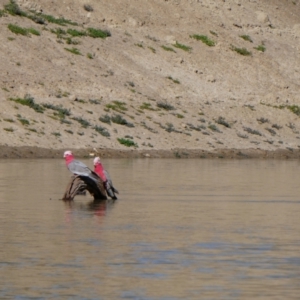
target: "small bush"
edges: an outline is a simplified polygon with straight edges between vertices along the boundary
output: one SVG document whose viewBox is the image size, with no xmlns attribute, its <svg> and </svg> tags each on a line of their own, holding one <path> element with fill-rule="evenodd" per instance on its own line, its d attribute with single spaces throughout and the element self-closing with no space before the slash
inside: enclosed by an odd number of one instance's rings
<svg viewBox="0 0 300 300">
<path fill-rule="evenodd" d="M 215 124 L 212 124 L 208 125 L 208 128 L 212 130 L 213 131 L 221 133 L 221 132 Z"/>
<path fill-rule="evenodd" d="M 189 52 L 191 52 L 192 48 L 192 47 L 187 46 L 183 44 L 181 44 L 176 41 L 176 42 L 173 46 L 182 50 Z"/>
<path fill-rule="evenodd" d="M 253 43 L 253 41 L 249 35 L 241 35 L 240 37 L 246 41 L 248 41 L 252 43 Z"/>
<path fill-rule="evenodd" d="M 133 127 L 135 126 L 131 123 L 130 123 L 120 115 L 115 115 L 111 117 L 111 121 L 114 123 L 127 126 L 128 127 Z"/>
<path fill-rule="evenodd" d="M 27 106 L 33 109 L 37 112 L 39 113 L 43 113 L 44 112 L 44 108 L 40 105 L 36 103 L 35 102 L 33 97 L 27 94 L 24 98 L 10 98 L 9 100 L 20 104 L 23 105 Z"/>
<path fill-rule="evenodd" d="M 86 36 L 86 32 L 84 31 L 80 31 L 75 29 L 71 29 L 71 28 L 67 30 L 67 33 L 73 37 L 79 37 Z"/>
<path fill-rule="evenodd" d="M 89 101 L 91 104 L 95 104 L 96 105 L 101 104 L 101 100 L 95 99 L 89 99 Z"/>
<path fill-rule="evenodd" d="M 34 34 L 32 35 L 40 36 L 40 32 L 37 30 L 33 28 L 29 28 L 27 29 L 29 33 Z"/>
<path fill-rule="evenodd" d="M 180 114 L 176 114 L 176 117 L 179 118 L 184 118 L 184 115 Z"/>
<path fill-rule="evenodd" d="M 243 129 L 245 129 L 243 130 L 251 134 L 256 135 L 262 136 L 262 135 L 259 131 L 255 130 L 252 129 L 248 127 L 244 127 Z"/>
<path fill-rule="evenodd" d="M 230 50 L 231 48 L 231 50 L 236 52 L 240 54 L 241 55 L 246 56 L 250 56 L 253 54 L 245 48 L 239 48 L 232 45 L 231 46 Z"/>
<path fill-rule="evenodd" d="M 256 47 L 253 48 L 256 49 L 258 51 L 265 52 L 266 51 L 266 47 L 263 45 L 259 45 Z"/>
<path fill-rule="evenodd" d="M 100 38 L 105 39 L 106 37 L 110 37 L 111 35 L 111 33 L 109 31 L 105 30 L 98 29 L 92 28 L 88 28 L 87 31 L 87 35 L 93 38 Z"/>
<path fill-rule="evenodd" d="M 262 118 L 258 118 L 257 120 L 260 124 L 269 123 L 269 120 L 266 118 L 260 117 Z"/>
<path fill-rule="evenodd" d="M 140 107 L 140 109 L 145 110 L 150 110 L 154 111 L 156 109 L 153 109 L 151 103 L 148 103 L 144 102 Z"/>
<path fill-rule="evenodd" d="M 10 3 L 5 5 L 5 7 L 4 5 L 5 11 L 14 16 L 21 16 L 25 17 L 28 15 L 23 11 L 22 11 L 18 5 L 14 0 L 10 0 Z"/>
<path fill-rule="evenodd" d="M 190 37 L 195 39 L 198 40 L 202 41 L 203 43 L 210 47 L 215 46 L 215 42 L 207 37 L 208 36 L 203 35 L 199 35 L 196 34 L 192 35 Z"/>
<path fill-rule="evenodd" d="M 23 28 L 13 24 L 9 24 L 8 27 L 8 29 L 12 32 L 16 34 L 21 34 L 19 35 L 27 36 L 28 34 L 28 30 L 25 28 Z"/>
<path fill-rule="evenodd" d="M 138 146 L 135 142 L 130 139 L 121 138 L 117 138 L 117 139 L 119 142 L 119 143 L 128 147 L 138 147 Z"/>
<path fill-rule="evenodd" d="M 112 103 L 106 105 L 106 108 L 114 110 L 120 112 L 126 111 L 128 109 L 125 107 L 126 103 L 124 102 L 120 102 L 122 101 L 114 100 L 116 101 L 112 101 Z"/>
<path fill-rule="evenodd" d="M 46 103 L 44 104 L 42 104 L 42 106 L 48 109 L 49 109 L 53 110 L 57 112 L 57 116 L 60 118 L 64 119 L 66 116 L 70 116 L 71 115 L 70 110 L 62 107 L 62 105 L 54 105 Z"/>
<path fill-rule="evenodd" d="M 106 115 L 103 116 L 99 118 L 100 121 L 104 123 L 111 124 L 111 120 L 110 116 L 106 114 Z"/>
<path fill-rule="evenodd" d="M 92 124 L 88 123 L 90 122 L 86 120 L 81 117 L 73 117 L 72 119 L 76 121 L 81 124 L 82 127 L 86 128 Z"/>
<path fill-rule="evenodd" d="M 51 32 L 57 35 L 58 38 L 61 38 L 62 36 L 67 34 L 65 30 L 61 28 L 57 27 L 59 28 L 53 29 L 51 29 Z"/>
<path fill-rule="evenodd" d="M 173 110 L 175 110 L 174 106 L 173 106 L 170 104 L 164 101 L 163 103 L 163 101 L 159 101 L 158 103 L 157 101 L 157 107 L 161 108 L 168 111 Z"/>
<path fill-rule="evenodd" d="M 270 128 L 267 128 L 265 129 L 273 135 L 276 135 L 276 131 Z"/>
<path fill-rule="evenodd" d="M 65 50 L 70 52 L 76 55 L 82 55 L 79 49 L 72 47 L 74 48 L 69 49 L 71 48 L 64 48 Z"/>
<path fill-rule="evenodd" d="M 101 126 L 96 125 L 93 129 L 102 135 L 102 136 L 109 137 L 110 135 L 109 131 L 105 128 Z"/>
<path fill-rule="evenodd" d="M 76 26 L 79 24 L 71 21 L 63 18 L 64 17 L 58 18 L 56 18 L 51 15 L 41 14 L 40 14 L 35 15 L 41 18 L 41 19 L 45 19 L 47 22 L 57 24 L 63 26 L 65 26 L 67 24 Z"/>
<path fill-rule="evenodd" d="M 62 135 L 58 132 L 52 132 L 51 134 L 57 137 L 60 137 Z"/>
<path fill-rule="evenodd" d="M 166 123 L 166 125 L 165 130 L 170 133 L 171 132 L 176 132 L 174 125 L 171 123 Z"/>
<path fill-rule="evenodd" d="M 173 48 L 162 45 L 162 47 L 161 45 L 162 49 L 165 49 L 163 50 L 168 51 L 176 53 L 176 52 Z"/>
<path fill-rule="evenodd" d="M 94 58 L 94 55 L 90 53 L 87 53 L 87 58 L 92 59 Z"/>
<path fill-rule="evenodd" d="M 229 123 L 225 120 L 225 118 L 220 116 L 216 121 L 216 123 L 224 126 L 228 128 L 230 128 L 231 127 Z"/>
<path fill-rule="evenodd" d="M 282 128 L 283 127 L 277 124 L 273 124 L 272 127 L 273 128 L 277 129 L 278 130 Z"/>
<path fill-rule="evenodd" d="M 73 131 L 71 130 L 66 130 L 64 131 L 70 134 L 73 134 Z"/>
<path fill-rule="evenodd" d="M 174 79 L 170 76 L 166 77 L 174 82 L 172 83 L 179 84 L 180 84 L 180 81 L 178 79 Z"/>
<path fill-rule="evenodd" d="M 19 120 L 21 124 L 27 126 L 25 125 L 30 125 L 30 123 L 27 119 L 20 117 L 17 119 Z"/>
<path fill-rule="evenodd" d="M 300 107 L 297 105 L 292 105 L 290 106 L 286 106 L 289 110 L 298 116 L 300 116 Z"/>
<path fill-rule="evenodd" d="M 4 130 L 10 132 L 14 132 L 14 130 L 11 126 L 10 128 L 3 128 Z"/>
</svg>

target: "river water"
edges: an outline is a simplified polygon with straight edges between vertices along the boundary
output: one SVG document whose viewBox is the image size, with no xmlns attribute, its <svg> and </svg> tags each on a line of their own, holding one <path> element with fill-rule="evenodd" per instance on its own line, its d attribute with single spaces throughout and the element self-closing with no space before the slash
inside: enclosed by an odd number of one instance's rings
<svg viewBox="0 0 300 300">
<path fill-rule="evenodd" d="M 108 159 L 103 162 L 109 171 L 116 187 L 120 191 L 119 200 L 93 203 L 90 195 L 76 197 L 72 204 L 59 201 L 71 176 L 62 160 L 0 160 L 0 299 L 196 299 L 279 299 L 300 299 L 300 189 L 299 182 L 300 165 L 298 160 L 267 160 L 119 159 Z M 92 160 L 81 160 L 91 166 Z"/>
</svg>

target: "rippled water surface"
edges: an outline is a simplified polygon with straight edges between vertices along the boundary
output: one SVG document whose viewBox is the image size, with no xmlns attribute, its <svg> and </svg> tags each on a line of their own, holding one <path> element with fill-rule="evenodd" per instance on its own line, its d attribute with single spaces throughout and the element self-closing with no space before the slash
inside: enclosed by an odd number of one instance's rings
<svg viewBox="0 0 300 300">
<path fill-rule="evenodd" d="M 92 204 L 90 195 L 76 197 L 73 203 L 65 203 L 60 200 L 70 177 L 63 160 L 0 160 L 0 299 L 244 299 L 300 299 L 300 188 L 299 183 L 300 165 L 299 161 L 249 160 L 135 159 L 106 159 L 104 163 L 120 193 L 119 200 Z M 92 160 L 82 160 L 91 167 Z"/>
</svg>

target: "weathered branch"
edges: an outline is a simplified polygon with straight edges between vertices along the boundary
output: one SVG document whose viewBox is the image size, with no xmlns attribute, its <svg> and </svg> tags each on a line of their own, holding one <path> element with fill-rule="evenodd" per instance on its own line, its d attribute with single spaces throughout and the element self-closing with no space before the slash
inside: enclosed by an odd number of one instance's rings
<svg viewBox="0 0 300 300">
<path fill-rule="evenodd" d="M 76 195 L 83 193 L 84 191 L 88 191 L 94 198 L 94 200 L 102 200 L 107 199 L 105 190 L 103 184 L 103 183 L 100 178 L 97 182 L 94 180 L 86 176 L 82 176 L 76 175 L 78 176 L 72 176 L 70 181 L 63 196 L 62 200 L 67 201 L 72 201 Z"/>
</svg>

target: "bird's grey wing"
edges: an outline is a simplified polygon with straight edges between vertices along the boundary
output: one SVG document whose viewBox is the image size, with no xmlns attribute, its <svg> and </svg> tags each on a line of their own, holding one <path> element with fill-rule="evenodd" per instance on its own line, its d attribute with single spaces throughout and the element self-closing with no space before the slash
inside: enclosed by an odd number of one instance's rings
<svg viewBox="0 0 300 300">
<path fill-rule="evenodd" d="M 82 162 L 77 160 L 73 160 L 68 166 L 68 169 L 74 174 L 80 175 L 83 176 L 90 176 L 92 171 L 83 163 Z"/>
<path fill-rule="evenodd" d="M 110 176 L 108 172 L 108 170 L 107 172 L 104 168 L 104 173 L 107 179 L 107 181 L 113 190 L 114 192 L 118 194 L 119 193 L 117 189 L 114 187 Z"/>
</svg>

